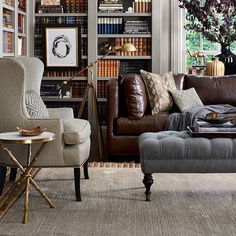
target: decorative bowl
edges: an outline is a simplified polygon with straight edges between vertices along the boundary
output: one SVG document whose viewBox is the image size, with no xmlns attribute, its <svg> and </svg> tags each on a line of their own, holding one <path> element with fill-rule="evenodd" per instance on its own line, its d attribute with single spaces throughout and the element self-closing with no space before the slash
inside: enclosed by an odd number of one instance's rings
<svg viewBox="0 0 236 236">
<path fill-rule="evenodd" d="M 43 128 L 43 129 L 39 126 L 36 127 L 32 129 L 25 129 L 18 127 L 16 127 L 18 132 L 23 136 L 35 136 L 40 134 L 44 132 L 45 130 L 46 132 L 46 128 Z"/>
</svg>

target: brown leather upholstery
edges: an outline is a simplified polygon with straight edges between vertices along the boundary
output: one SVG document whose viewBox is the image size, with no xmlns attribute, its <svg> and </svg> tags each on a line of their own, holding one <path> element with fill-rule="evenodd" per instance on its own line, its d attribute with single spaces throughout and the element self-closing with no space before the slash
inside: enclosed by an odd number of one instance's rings
<svg viewBox="0 0 236 236">
<path fill-rule="evenodd" d="M 141 119 L 135 120 L 130 120 L 129 118 L 125 117 L 119 117 L 114 121 L 115 133 L 117 135 L 122 135 L 120 134 L 129 135 L 139 135 L 145 132 L 158 132 L 163 130 L 167 118 L 169 114 L 170 113 L 165 113 L 163 112 L 155 115 L 147 114 L 143 117 Z"/>
<path fill-rule="evenodd" d="M 138 138 L 141 133 L 146 132 L 155 132 L 162 131 L 164 128 L 165 122 L 168 116 L 168 113 L 162 113 L 152 116 L 148 104 L 144 116 L 140 119 L 133 120 L 128 117 L 128 112 L 126 104 L 126 100 L 128 99 L 131 103 L 140 99 L 139 94 L 135 89 L 136 85 L 134 84 L 139 81 L 140 75 L 129 74 L 124 77 L 120 77 L 119 80 L 115 79 L 111 79 L 108 83 L 107 116 L 107 121 L 108 125 L 107 132 L 107 151 L 109 155 L 124 155 L 137 154 L 139 153 L 138 144 Z M 185 76 L 182 74 L 174 75 L 174 77 L 177 89 L 186 89 L 194 87 L 202 100 L 204 104 L 230 104 L 236 106 L 236 76 L 214 77 L 207 77 Z M 128 87 L 128 92 L 131 93 L 133 91 L 138 93 L 135 95 L 129 94 L 129 98 L 126 98 L 127 92 L 125 88 L 124 78 L 130 78 L 132 82 Z M 140 117 L 139 109 L 133 105 L 128 109 L 135 111 Z M 234 122 L 236 125 L 236 114 L 230 114 L 230 116 L 234 118 Z M 139 87 L 138 89 L 143 92 L 143 88 Z M 177 110 L 173 108 L 170 113 Z M 144 107 L 142 103 L 142 112 Z"/>
<path fill-rule="evenodd" d="M 184 89 L 188 89 L 194 87 L 202 101 L 204 105 L 217 104 L 230 104 L 234 106 L 236 106 L 236 75 L 230 75 L 232 76 L 216 77 L 207 77 L 189 76 L 185 76 Z"/>
<path fill-rule="evenodd" d="M 128 118 L 131 120 L 135 120 L 139 119 L 143 117 L 146 111 L 147 107 L 147 97 L 145 84 L 140 76 L 133 74 L 128 74 L 128 75 L 124 77 L 124 82 L 125 98 L 126 106 L 128 114 Z"/>
</svg>

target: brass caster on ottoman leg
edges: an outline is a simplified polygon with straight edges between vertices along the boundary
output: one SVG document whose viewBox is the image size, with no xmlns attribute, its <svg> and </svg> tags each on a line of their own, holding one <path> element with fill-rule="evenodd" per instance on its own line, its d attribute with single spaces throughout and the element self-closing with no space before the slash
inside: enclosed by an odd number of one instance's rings
<svg viewBox="0 0 236 236">
<path fill-rule="evenodd" d="M 143 184 L 145 185 L 146 189 L 145 193 L 146 195 L 146 201 L 150 201 L 150 197 L 151 193 L 150 189 L 152 184 L 153 184 L 154 180 L 153 179 L 152 174 L 144 174 Z"/>
</svg>

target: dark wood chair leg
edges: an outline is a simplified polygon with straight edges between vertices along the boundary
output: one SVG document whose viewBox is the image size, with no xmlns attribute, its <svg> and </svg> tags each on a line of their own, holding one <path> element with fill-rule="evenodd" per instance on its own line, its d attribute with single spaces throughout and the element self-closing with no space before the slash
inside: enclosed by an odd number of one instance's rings
<svg viewBox="0 0 236 236">
<path fill-rule="evenodd" d="M 0 166 L 0 197 L 2 194 L 6 178 L 7 167 L 3 166 Z"/>
<path fill-rule="evenodd" d="M 16 179 L 17 172 L 17 168 L 11 168 L 9 180 L 11 181 L 15 181 Z"/>
<path fill-rule="evenodd" d="M 76 201 L 81 201 L 80 185 L 80 168 L 74 168 L 74 177 L 75 189 Z"/>
<path fill-rule="evenodd" d="M 150 201 L 151 190 L 150 192 L 151 185 L 155 182 L 154 181 L 152 175 L 153 174 L 144 174 L 143 184 L 145 185 L 146 189 L 145 193 L 146 195 L 146 201 Z"/>
<path fill-rule="evenodd" d="M 84 177 L 85 179 L 89 179 L 88 168 L 88 160 L 84 163 L 83 167 L 84 173 Z"/>
</svg>

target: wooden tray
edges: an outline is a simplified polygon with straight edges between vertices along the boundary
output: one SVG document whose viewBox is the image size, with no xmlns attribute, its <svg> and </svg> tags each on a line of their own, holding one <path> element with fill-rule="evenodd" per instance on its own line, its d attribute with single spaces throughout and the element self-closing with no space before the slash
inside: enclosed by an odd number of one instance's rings
<svg viewBox="0 0 236 236">
<path fill-rule="evenodd" d="M 210 138 L 208 139 L 215 138 L 236 138 L 236 132 L 196 132 L 194 131 L 194 127 L 192 126 L 188 126 L 187 128 L 189 132 L 192 137 L 197 137 Z"/>
</svg>

